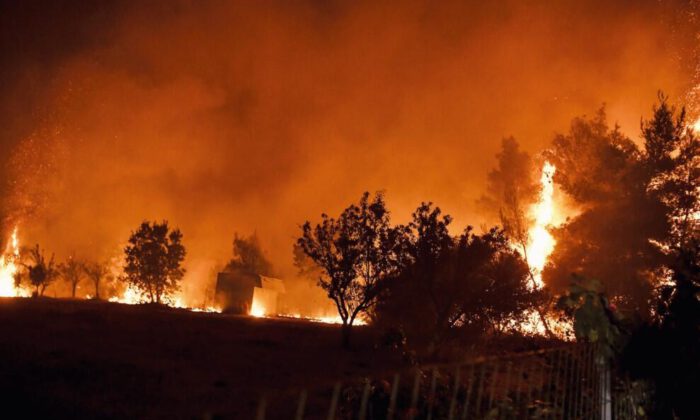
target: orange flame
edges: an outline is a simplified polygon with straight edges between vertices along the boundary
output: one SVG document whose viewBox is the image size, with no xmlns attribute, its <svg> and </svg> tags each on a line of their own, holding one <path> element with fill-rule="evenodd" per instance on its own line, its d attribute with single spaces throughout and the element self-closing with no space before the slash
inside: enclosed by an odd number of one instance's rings
<svg viewBox="0 0 700 420">
<path fill-rule="evenodd" d="M 532 206 L 531 212 L 535 222 L 529 231 L 529 242 L 526 250 L 527 262 L 533 274 L 534 288 L 538 289 L 543 286 L 542 279 L 542 271 L 546 264 L 548 258 L 554 249 L 556 242 L 548 230 L 548 228 L 552 223 L 554 215 L 554 209 L 553 194 L 554 190 L 553 181 L 553 177 L 556 170 L 555 166 L 549 162 L 545 162 L 542 169 L 542 174 L 540 180 L 541 188 L 538 202 Z"/>
<path fill-rule="evenodd" d="M 31 295 L 31 291 L 20 285 L 15 285 L 15 278 L 19 270 L 19 251 L 18 228 L 15 227 L 11 236 L 10 240 L 4 253 L 0 258 L 0 297 L 26 297 Z"/>
</svg>

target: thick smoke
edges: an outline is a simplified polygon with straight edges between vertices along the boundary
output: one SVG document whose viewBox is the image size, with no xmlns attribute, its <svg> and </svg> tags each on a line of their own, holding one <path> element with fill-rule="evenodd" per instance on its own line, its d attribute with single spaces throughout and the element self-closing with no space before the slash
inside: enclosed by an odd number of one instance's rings
<svg viewBox="0 0 700 420">
<path fill-rule="evenodd" d="M 659 88 L 678 98 L 688 91 L 694 69 L 683 58 L 695 48 L 693 32 L 682 28 L 685 2 L 560 2 L 401 2 L 242 2 L 166 0 L 153 2 L 114 2 L 88 6 L 75 2 L 22 2 L 2 7 L 2 128 L 5 232 L 19 222 L 23 241 L 41 244 L 61 257 L 73 253 L 101 259 L 115 253 L 142 219 L 165 219 L 182 230 L 188 249 L 186 291 L 209 276 L 212 267 L 230 257 L 232 234 L 257 232 L 281 276 L 293 276 L 291 245 L 301 223 L 325 211 L 334 214 L 365 191 L 385 190 L 396 221 L 404 221 L 420 200 L 432 200 L 456 217 L 456 227 L 483 222 L 475 203 L 503 136 L 514 135 L 530 152 L 539 150 L 576 115 L 593 112 L 603 103 L 625 131 L 636 135 L 640 117 L 647 113 Z"/>
</svg>

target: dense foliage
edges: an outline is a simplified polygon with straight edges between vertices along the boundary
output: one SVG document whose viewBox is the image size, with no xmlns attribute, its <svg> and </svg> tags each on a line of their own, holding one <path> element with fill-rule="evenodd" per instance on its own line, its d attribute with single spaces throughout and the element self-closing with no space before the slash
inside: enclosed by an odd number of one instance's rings
<svg viewBox="0 0 700 420">
<path fill-rule="evenodd" d="M 178 289 L 178 284 L 184 275 L 185 271 L 180 265 L 184 259 L 186 251 L 181 242 L 182 235 L 179 229 L 170 230 L 167 222 L 159 223 L 155 222 L 151 223 L 144 221 L 137 231 L 133 232 L 125 249 L 125 265 L 124 269 L 125 279 L 130 285 L 145 293 L 151 303 L 161 303 L 162 299 Z"/>
<path fill-rule="evenodd" d="M 441 210 L 428 203 L 423 203 L 414 213 L 406 236 L 407 250 L 410 258 L 401 271 L 387 281 L 385 294 L 377 310 L 379 323 L 398 329 L 405 337 L 412 348 L 426 348 L 434 356 L 445 342 L 457 339 L 473 338 L 485 332 L 503 331 L 522 319 L 526 310 L 531 308 L 537 300 L 537 293 L 528 289 L 529 273 L 527 265 L 517 252 L 511 246 L 503 231 L 493 228 L 481 234 L 475 234 L 470 226 L 460 236 L 452 237 L 447 230 L 452 218 L 448 215 L 441 216 Z"/>
<path fill-rule="evenodd" d="M 237 234 L 234 235 L 233 246 L 233 257 L 225 267 L 225 271 L 242 271 L 248 273 L 268 276 L 272 274 L 272 265 L 263 252 L 258 236 L 255 233 L 246 238 Z"/>
<path fill-rule="evenodd" d="M 305 223 L 298 245 L 321 269 L 320 284 L 335 303 L 345 326 L 345 343 L 351 326 L 358 316 L 372 317 L 379 323 L 409 338 L 411 346 L 425 348 L 434 353 L 441 343 L 476 332 L 499 331 L 516 321 L 537 301 L 536 294 L 528 288 L 529 269 L 522 258 L 510 245 L 502 230 L 494 228 L 482 234 L 475 234 L 471 227 L 455 238 L 447 230 L 452 218 L 425 202 L 414 212 L 412 222 L 407 226 L 392 226 L 382 195 L 378 194 L 371 200 L 366 192 L 358 204 L 351 205 L 336 219 L 323 215 L 321 223 L 312 228 L 310 223 Z"/>
</svg>

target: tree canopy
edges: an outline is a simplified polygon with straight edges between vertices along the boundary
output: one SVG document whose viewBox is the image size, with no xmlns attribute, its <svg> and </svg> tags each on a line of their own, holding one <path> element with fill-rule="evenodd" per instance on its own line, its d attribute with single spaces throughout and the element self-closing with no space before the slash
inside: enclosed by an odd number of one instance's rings
<svg viewBox="0 0 700 420">
<path fill-rule="evenodd" d="M 560 292 L 566 289 L 574 273 L 598 279 L 605 293 L 622 308 L 648 315 L 654 290 L 668 264 L 667 250 L 677 245 L 689 232 L 691 215 L 697 211 L 697 167 L 698 144 L 691 129 L 687 129 L 684 110 L 678 111 L 669 104 L 665 96 L 661 95 L 650 120 L 642 122 L 643 146 L 638 146 L 615 127 L 610 129 L 603 108 L 592 118 L 578 118 L 573 121 L 568 134 L 556 136 L 546 156 L 557 166 L 555 182 L 574 202 L 581 212 L 554 231 L 557 245 L 543 274 L 544 282 Z"/>
<path fill-rule="evenodd" d="M 298 240 L 298 244 L 303 250 L 323 271 L 319 283 L 336 305 L 343 324 L 343 343 L 348 346 L 351 327 L 359 315 L 363 314 L 367 315 L 373 308 L 382 290 L 382 281 L 395 273 L 401 268 L 405 254 L 401 251 L 402 227 L 391 227 L 389 215 L 382 193 L 377 193 L 371 200 L 369 193 L 364 193 L 357 204 L 352 204 L 343 211 L 337 219 L 323 214 L 320 223 L 313 227 L 309 221 L 302 226 L 302 235 Z"/>
<path fill-rule="evenodd" d="M 413 347 L 425 347 L 433 354 L 445 341 L 462 338 L 471 338 L 489 331 L 501 331 L 509 323 L 522 317 L 526 309 L 531 308 L 537 301 L 537 293 L 528 288 L 529 271 L 526 263 L 511 246 L 502 230 L 494 228 L 477 235 L 470 226 L 460 236 L 452 237 L 448 229 L 452 219 L 449 215 L 442 215 L 441 210 L 430 203 L 422 203 L 413 214 L 408 233 L 408 252 L 411 257 L 407 265 L 387 282 L 387 291 L 377 309 L 379 321 L 383 324 L 399 328 Z"/>
<path fill-rule="evenodd" d="M 233 257 L 225 267 L 225 271 L 232 271 L 241 270 L 248 273 L 268 276 L 272 274 L 272 265 L 263 252 L 258 236 L 254 233 L 248 237 L 239 236 L 236 232 L 233 242 Z"/>
<path fill-rule="evenodd" d="M 186 251 L 181 242 L 182 234 L 179 229 L 170 230 L 166 220 L 161 223 L 144 221 L 136 231 L 131 234 L 128 244 L 125 249 L 125 280 L 131 285 L 145 293 L 151 303 L 161 303 L 163 298 L 170 295 L 178 289 L 178 284 L 185 272 L 181 265 L 185 257 Z"/>
</svg>

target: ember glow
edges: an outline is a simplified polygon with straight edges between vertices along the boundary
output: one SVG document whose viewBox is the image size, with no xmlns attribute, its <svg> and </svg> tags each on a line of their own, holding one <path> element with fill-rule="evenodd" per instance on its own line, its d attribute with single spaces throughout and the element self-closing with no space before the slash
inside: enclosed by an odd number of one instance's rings
<svg viewBox="0 0 700 420">
<path fill-rule="evenodd" d="M 259 295 L 254 294 L 253 300 L 248 315 L 259 318 L 286 318 L 299 319 L 314 322 L 330 324 L 343 324 L 342 318 L 338 315 L 332 316 L 309 316 L 298 313 L 288 313 L 284 312 L 276 313 L 270 313 L 266 308 L 262 299 L 258 299 Z M 358 317 L 354 320 L 354 325 L 368 325 L 365 320 Z"/>
<path fill-rule="evenodd" d="M 538 202 L 533 205 L 531 210 L 534 221 L 533 225 L 529 231 L 529 243 L 526 250 L 527 261 L 533 275 L 534 286 L 537 290 L 543 286 L 542 279 L 542 271 L 546 265 L 547 259 L 554 249 L 556 242 L 548 230 L 548 228 L 552 223 L 554 215 L 554 208 L 553 195 L 554 191 L 553 178 L 556 169 L 554 165 L 549 162 L 545 162 L 543 166 L 540 181 L 541 187 Z"/>
<path fill-rule="evenodd" d="M 133 305 L 146 303 L 150 301 L 148 294 L 132 286 L 128 286 L 120 296 L 116 296 L 109 298 L 110 302 Z M 197 306 L 193 307 L 185 304 L 183 298 L 179 295 L 173 296 L 163 296 L 162 303 L 169 307 L 189 310 L 195 312 L 199 312 L 220 313 L 221 309 L 215 306 Z"/>
</svg>

